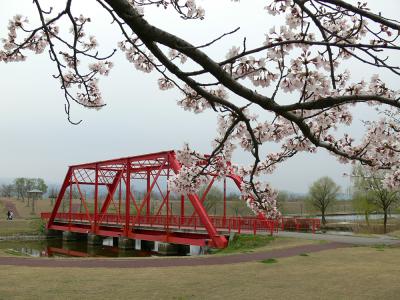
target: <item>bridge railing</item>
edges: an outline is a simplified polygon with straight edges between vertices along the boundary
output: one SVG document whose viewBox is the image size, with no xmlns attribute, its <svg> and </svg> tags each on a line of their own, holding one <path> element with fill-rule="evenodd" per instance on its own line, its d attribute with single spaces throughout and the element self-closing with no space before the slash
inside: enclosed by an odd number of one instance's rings
<svg viewBox="0 0 400 300">
<path fill-rule="evenodd" d="M 321 222 L 320 219 L 316 218 L 291 217 L 283 217 L 280 221 L 280 229 L 282 230 L 295 231 L 311 231 L 314 233 L 318 230 L 319 230 L 321 226 Z"/>
<path fill-rule="evenodd" d="M 305 218 L 287 217 L 276 220 L 265 220 L 255 217 L 234 217 L 210 216 L 210 220 L 218 231 L 223 231 L 243 233 L 251 233 L 255 234 L 265 232 L 272 234 L 280 230 L 306 231 L 310 231 L 314 232 L 320 229 L 320 219 Z M 181 229 L 192 229 L 196 230 L 205 228 L 198 216 L 184 217 L 177 215 L 151 215 L 149 216 L 130 216 L 130 226 L 144 226 L 162 228 L 165 230 L 176 228 Z M 69 222 L 73 222 L 90 223 L 94 218 L 94 214 L 78 213 L 57 213 L 55 217 L 56 221 Z M 99 217 L 101 224 L 116 225 L 124 225 L 125 221 L 125 216 L 116 214 L 106 214 Z M 41 213 L 42 219 L 49 219 L 52 213 Z"/>
</svg>

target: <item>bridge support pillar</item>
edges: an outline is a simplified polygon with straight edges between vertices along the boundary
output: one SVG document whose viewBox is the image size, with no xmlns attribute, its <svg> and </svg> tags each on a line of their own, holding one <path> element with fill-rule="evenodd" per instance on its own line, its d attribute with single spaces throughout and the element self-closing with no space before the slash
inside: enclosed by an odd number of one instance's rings
<svg viewBox="0 0 400 300">
<path fill-rule="evenodd" d="M 157 252 L 164 255 L 176 255 L 180 254 L 187 253 L 189 249 L 189 246 L 185 245 L 174 244 L 170 243 L 165 243 L 162 242 L 158 243 L 158 250 Z"/>
<path fill-rule="evenodd" d="M 191 256 L 194 256 L 203 255 L 209 252 L 209 247 L 207 246 L 198 246 L 190 245 L 190 252 L 189 252 Z"/>
<path fill-rule="evenodd" d="M 127 250 L 128 249 L 134 249 L 135 244 L 135 240 L 124 237 L 119 237 L 118 240 L 118 248 Z"/>
<path fill-rule="evenodd" d="M 103 241 L 103 237 L 98 235 L 92 234 L 88 234 L 87 239 L 88 245 L 94 246 L 98 246 L 102 245 Z"/>
<path fill-rule="evenodd" d="M 135 248 L 133 249 L 137 250 L 141 250 L 141 240 L 136 239 L 135 242 Z"/>
</svg>

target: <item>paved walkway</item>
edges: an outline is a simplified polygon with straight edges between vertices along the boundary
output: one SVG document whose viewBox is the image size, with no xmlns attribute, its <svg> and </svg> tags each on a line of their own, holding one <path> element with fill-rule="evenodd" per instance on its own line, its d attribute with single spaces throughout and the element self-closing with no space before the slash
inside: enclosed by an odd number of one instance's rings
<svg viewBox="0 0 400 300">
<path fill-rule="evenodd" d="M 88 258 L 82 259 L 48 259 L 8 257 L 0 257 L 0 265 L 26 266 L 35 267 L 67 267 L 90 268 L 138 268 L 157 267 L 192 266 L 215 265 L 219 265 L 257 261 L 272 258 L 281 258 L 299 255 L 299 254 L 317 252 L 325 250 L 340 248 L 350 246 L 347 244 L 333 242 L 331 243 L 304 245 L 290 248 L 260 252 L 239 254 L 220 256 L 221 255 L 198 257 L 192 257 L 149 258 L 113 259 L 102 259 L 104 258 L 92 259 Z"/>
<path fill-rule="evenodd" d="M 374 235 L 370 237 L 364 237 L 344 234 L 324 233 L 319 234 L 305 233 L 285 231 L 281 231 L 275 235 L 283 237 L 291 237 L 304 239 L 317 240 L 321 240 L 347 244 L 368 246 L 380 244 L 389 245 L 400 245 L 400 239 L 399 239 L 385 235 Z"/>
</svg>

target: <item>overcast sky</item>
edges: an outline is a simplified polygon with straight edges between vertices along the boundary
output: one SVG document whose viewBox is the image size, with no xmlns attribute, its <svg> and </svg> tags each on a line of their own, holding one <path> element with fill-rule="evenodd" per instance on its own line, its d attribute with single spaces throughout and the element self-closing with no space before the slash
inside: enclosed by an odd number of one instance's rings
<svg viewBox="0 0 400 300">
<path fill-rule="evenodd" d="M 117 157 L 181 148 L 184 142 L 188 142 L 196 151 L 211 152 L 211 140 L 215 132 L 216 116 L 211 112 L 195 115 L 182 109 L 174 103 L 181 97 L 177 91 L 160 91 L 156 83 L 157 74 L 143 74 L 126 61 L 123 54 L 117 53 L 113 59 L 115 66 L 109 77 L 101 78 L 101 89 L 107 106 L 99 111 L 86 109 L 77 105 L 72 106 L 71 115 L 74 120 L 84 120 L 79 126 L 69 125 L 64 112 L 64 98 L 58 82 L 51 77 L 56 68 L 49 60 L 47 54 L 39 55 L 30 54 L 25 63 L 0 63 L 1 93 L 0 126 L 0 178 L 29 177 L 41 177 L 53 183 L 61 183 L 68 165 Z M 264 39 L 264 34 L 274 22 L 263 9 L 266 1 L 242 1 L 238 3 L 227 1 L 198 1 L 206 10 L 206 21 L 182 21 L 176 14 L 168 14 L 162 9 L 146 9 L 146 17 L 151 23 L 170 31 L 198 45 L 208 41 L 223 33 L 240 26 L 241 30 L 210 49 L 210 54 L 216 59 L 221 59 L 232 45 L 240 45 L 243 37 L 247 37 L 249 47 L 259 45 Z M 315 155 L 301 154 L 281 165 L 268 179 L 275 188 L 296 192 L 306 192 L 310 184 L 321 176 L 330 176 L 346 190 L 350 181 L 341 174 L 349 171 L 350 166 L 337 163 L 336 159 L 321 150 Z M 110 25 L 110 19 L 97 6 L 95 1 L 73 1 L 76 10 L 92 18 L 91 32 L 97 35 L 103 54 L 111 51 L 122 38 L 114 25 Z M 30 16 L 33 24 L 36 17 L 32 1 L 28 0 L 0 1 L 0 37 L 6 37 L 8 20 L 18 13 Z M 396 17 L 400 4 L 395 0 L 371 1 L 371 7 L 376 7 L 390 17 Z M 235 162 L 242 163 L 249 161 L 249 157 L 242 153 L 236 153 Z M 352 69 L 356 76 L 371 76 L 360 66 Z M 360 135 L 360 127 L 355 126 L 353 134 Z M 361 113 L 354 118 L 359 121 Z"/>
</svg>

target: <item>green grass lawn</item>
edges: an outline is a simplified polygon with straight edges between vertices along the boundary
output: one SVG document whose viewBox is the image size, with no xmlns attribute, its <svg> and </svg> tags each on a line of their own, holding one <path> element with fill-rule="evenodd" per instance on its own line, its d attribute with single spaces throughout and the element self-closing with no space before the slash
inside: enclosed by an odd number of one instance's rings
<svg viewBox="0 0 400 300">
<path fill-rule="evenodd" d="M 400 289 L 399 281 L 400 269 L 398 262 L 400 258 L 400 248 L 387 248 L 380 250 L 370 247 L 354 247 L 311 253 L 306 256 L 297 256 L 286 258 L 280 258 L 273 262 L 258 262 L 213 266 L 130 269 L 78 268 L 53 268 L 0 266 L 0 296 L 5 299 L 83 299 L 103 299 L 107 298 L 124 299 L 290 299 L 399 299 Z"/>
<path fill-rule="evenodd" d="M 27 234 L 31 235 L 34 234 L 38 234 L 40 233 L 42 221 L 39 219 L 16 219 L 11 221 L 5 220 L 0 220 L 0 236 L 20 235 Z"/>
<path fill-rule="evenodd" d="M 211 249 L 211 253 L 218 255 L 233 254 L 238 253 L 255 252 L 272 250 L 295 247 L 310 244 L 314 244 L 323 242 L 325 241 L 310 240 L 294 238 L 278 237 L 266 235 L 255 235 L 242 234 L 240 235 L 236 235 L 233 241 L 230 242 L 227 248 L 223 249 Z"/>
<path fill-rule="evenodd" d="M 255 235 L 240 234 L 242 235 L 235 235 L 233 239 L 229 243 L 228 247 L 224 249 L 216 250 L 213 252 L 220 253 L 232 253 L 243 252 L 254 251 L 254 249 L 266 246 L 275 240 L 275 237 L 266 235 L 259 235 L 253 236 Z"/>
</svg>

